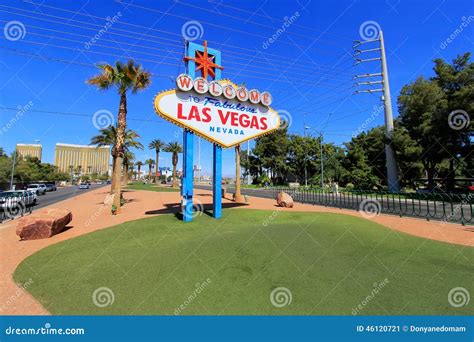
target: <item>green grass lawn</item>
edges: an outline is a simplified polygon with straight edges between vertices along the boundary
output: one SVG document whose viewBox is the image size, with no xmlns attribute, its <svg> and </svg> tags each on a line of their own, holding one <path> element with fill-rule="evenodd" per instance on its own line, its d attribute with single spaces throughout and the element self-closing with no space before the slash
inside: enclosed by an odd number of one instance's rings
<svg viewBox="0 0 474 342">
<path fill-rule="evenodd" d="M 473 314 L 473 300 L 466 306 L 455 308 L 448 303 L 448 293 L 454 287 L 465 287 L 474 297 L 474 248 L 452 245 L 405 235 L 360 218 L 330 213 L 309 213 L 226 209 L 222 219 L 216 220 L 203 213 L 190 223 L 183 223 L 170 214 L 125 223 L 58 243 L 39 251 L 22 262 L 14 274 L 15 281 L 22 283 L 31 280 L 27 290 L 53 314 L 118 314 L 129 315 L 218 314 L 323 315 L 334 314 L 351 315 L 360 304 L 357 315 L 426 315 L 435 314 L 464 315 Z M 94 290 L 105 286 L 113 292 L 114 302 L 104 307 L 95 306 L 93 299 Z M 273 289 L 285 287 L 291 294 L 291 302 L 280 308 L 273 305 L 270 298 Z M 96 299 L 100 303 L 110 303 L 105 295 Z"/>
<path fill-rule="evenodd" d="M 165 185 L 147 184 L 142 183 L 144 182 L 132 182 L 134 183 L 130 183 L 127 187 L 127 189 L 138 190 L 144 190 L 160 192 L 178 192 L 181 190 L 178 188 L 173 188 L 169 186 Z"/>
</svg>

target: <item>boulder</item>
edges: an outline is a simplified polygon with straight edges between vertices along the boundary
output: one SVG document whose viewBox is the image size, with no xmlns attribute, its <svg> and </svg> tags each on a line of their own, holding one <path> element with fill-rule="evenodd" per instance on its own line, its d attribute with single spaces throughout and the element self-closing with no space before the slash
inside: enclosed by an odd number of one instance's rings
<svg viewBox="0 0 474 342">
<path fill-rule="evenodd" d="M 114 194 L 108 193 L 110 194 L 107 194 L 103 202 L 104 205 L 112 205 L 113 203 L 114 198 Z"/>
<path fill-rule="evenodd" d="M 21 218 L 18 222 L 16 230 L 16 234 L 20 237 L 21 240 L 27 240 L 47 238 L 59 233 L 63 231 L 67 225 L 72 221 L 72 214 L 70 210 L 66 209 L 49 208 L 51 209 L 46 209 Z"/>
<path fill-rule="evenodd" d="M 277 202 L 278 206 L 289 208 L 292 208 L 293 206 L 293 201 L 292 197 L 288 194 L 282 191 L 278 193 L 277 198 Z"/>
</svg>

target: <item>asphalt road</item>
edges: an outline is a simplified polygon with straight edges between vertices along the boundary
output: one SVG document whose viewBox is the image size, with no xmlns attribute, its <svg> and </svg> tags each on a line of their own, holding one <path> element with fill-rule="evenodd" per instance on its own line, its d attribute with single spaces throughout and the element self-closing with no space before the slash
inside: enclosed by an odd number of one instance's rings
<svg viewBox="0 0 474 342">
<path fill-rule="evenodd" d="M 101 187 L 108 186 L 110 187 L 110 185 L 92 184 L 90 189 L 80 189 L 76 186 L 72 186 L 68 187 L 60 188 L 56 191 L 48 192 L 44 195 L 38 196 L 37 201 L 37 205 L 33 207 L 34 211 L 47 206 L 70 198 Z"/>
</svg>

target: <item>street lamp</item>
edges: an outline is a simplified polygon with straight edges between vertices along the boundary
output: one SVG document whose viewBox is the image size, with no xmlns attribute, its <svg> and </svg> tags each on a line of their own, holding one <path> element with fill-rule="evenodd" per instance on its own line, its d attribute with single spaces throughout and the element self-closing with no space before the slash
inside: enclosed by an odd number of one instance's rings
<svg viewBox="0 0 474 342">
<path fill-rule="evenodd" d="M 310 127 L 305 125 L 304 127 L 305 133 L 305 137 L 306 135 L 306 131 L 308 130 L 312 130 L 316 133 L 319 134 L 320 144 L 320 151 L 321 169 L 321 180 L 320 178 L 321 186 L 321 187 L 324 192 L 324 171 L 323 152 L 323 135 L 321 131 L 318 131 Z M 305 183 L 307 187 L 307 178 L 306 159 L 306 155 L 305 158 Z"/>
</svg>

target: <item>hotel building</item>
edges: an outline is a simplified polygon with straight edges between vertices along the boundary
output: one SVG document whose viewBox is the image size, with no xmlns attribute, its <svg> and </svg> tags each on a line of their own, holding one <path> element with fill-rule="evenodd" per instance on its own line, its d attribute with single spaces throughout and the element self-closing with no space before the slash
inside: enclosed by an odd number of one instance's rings
<svg viewBox="0 0 474 342">
<path fill-rule="evenodd" d="M 28 156 L 30 157 L 34 157 L 38 158 L 39 161 L 41 161 L 42 155 L 42 145 L 38 144 L 17 144 L 16 147 L 16 151 L 19 156 L 23 157 L 23 158 Z"/>
<path fill-rule="evenodd" d="M 103 174 L 109 172 L 110 146 L 102 146 L 100 147 L 84 145 L 75 145 L 71 144 L 57 143 L 55 150 L 55 165 L 58 167 L 59 171 L 69 173 L 72 167 L 75 173 L 80 168 L 80 174 L 94 174 L 92 173 Z"/>
</svg>

